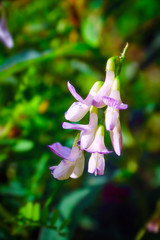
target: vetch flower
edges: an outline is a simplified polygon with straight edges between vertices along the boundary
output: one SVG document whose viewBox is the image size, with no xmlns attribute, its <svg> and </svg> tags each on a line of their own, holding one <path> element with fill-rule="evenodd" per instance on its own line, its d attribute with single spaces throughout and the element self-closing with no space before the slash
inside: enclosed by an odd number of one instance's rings
<svg viewBox="0 0 160 240">
<path fill-rule="evenodd" d="M 105 122 L 106 128 L 109 132 L 110 130 L 110 135 L 112 143 L 113 148 L 117 155 L 119 155 L 121 154 L 122 146 L 122 135 L 119 117 L 119 110 L 123 110 L 128 108 L 128 105 L 123 103 L 122 102 L 120 97 L 119 84 L 119 79 L 120 78 L 116 77 L 113 84 L 111 93 L 109 97 L 103 97 L 103 101 L 108 105 L 107 109 L 105 113 Z"/>
<path fill-rule="evenodd" d="M 103 85 L 100 89 L 95 96 L 92 101 L 92 105 L 98 108 L 102 108 L 106 105 L 103 100 L 103 97 L 108 96 L 109 96 L 115 75 L 113 71 L 108 71 L 107 69 L 105 81 Z"/>
<path fill-rule="evenodd" d="M 106 66 L 106 75 L 105 80 L 103 85 L 97 93 L 93 99 L 92 104 L 93 105 L 98 108 L 102 108 L 106 105 L 105 104 L 103 100 L 103 97 L 108 97 L 110 93 L 113 82 L 115 75 L 115 62 L 114 58 L 109 58 L 111 59 L 108 59 Z"/>
<path fill-rule="evenodd" d="M 77 146 L 77 143 L 79 138 L 79 134 L 78 134 L 74 141 L 72 149 L 70 149 L 61 145 L 60 143 L 55 143 L 49 146 L 50 149 L 57 155 L 63 158 L 63 159 L 58 166 L 54 166 L 50 167 L 51 172 L 54 178 L 56 178 L 60 180 L 65 180 L 69 178 L 69 177 L 73 178 L 77 178 L 81 176 L 83 172 L 84 168 L 84 154 L 82 150 Z"/>
<path fill-rule="evenodd" d="M 85 151 L 92 153 L 108 154 L 112 152 L 113 151 L 109 151 L 106 147 L 104 141 L 104 127 L 103 125 L 99 125 L 99 126 L 96 132 L 95 137 L 92 143 L 89 148 L 85 149 Z"/>
<path fill-rule="evenodd" d="M 97 153 L 92 153 L 90 159 L 89 158 L 88 168 L 88 172 L 90 173 L 94 173 L 96 177 L 96 175 L 102 175 L 104 174 L 105 164 L 104 154 L 102 154 L 95 152 Z"/>
<path fill-rule="evenodd" d="M 84 99 L 79 95 L 74 87 L 68 82 L 68 88 L 73 96 L 77 101 L 73 103 L 65 114 L 65 118 L 69 121 L 77 122 L 81 120 L 87 113 L 90 109 L 90 116 L 88 124 L 81 124 L 65 122 L 62 123 L 62 127 L 65 129 L 74 129 L 80 131 L 80 132 L 75 139 L 73 144 L 72 149 L 63 146 L 59 143 L 55 143 L 49 146 L 52 151 L 63 159 L 57 166 L 50 167 L 53 177 L 62 180 L 68 179 L 69 177 L 74 178 L 78 178 L 82 173 L 84 169 L 84 151 L 91 153 L 91 155 L 88 164 L 88 172 L 97 175 L 103 175 L 105 167 L 105 161 L 104 154 L 108 154 L 112 152 L 106 148 L 104 140 L 104 125 L 98 125 L 98 108 L 102 108 L 107 106 L 105 113 L 105 123 L 106 129 L 110 132 L 110 136 L 113 148 L 117 155 L 121 155 L 122 145 L 122 135 L 119 117 L 119 110 L 123 110 L 128 108 L 127 104 L 122 103 L 120 96 L 120 85 L 119 76 L 126 51 L 128 47 L 127 43 L 120 57 L 112 57 L 107 61 L 106 70 L 106 76 L 104 82 L 100 81 L 96 82 L 91 89 L 87 97 Z M 103 118 L 99 120 L 102 122 Z"/>
<path fill-rule="evenodd" d="M 112 85 L 112 90 L 109 97 L 103 97 L 103 100 L 106 105 L 108 105 L 107 109 L 105 113 L 105 122 L 106 128 L 108 131 L 112 131 L 116 125 L 119 119 L 119 110 L 123 110 L 128 108 L 128 105 L 123 103 L 122 102 L 120 97 L 119 84 L 119 79 L 117 76 L 114 80 L 113 87 Z"/>
<path fill-rule="evenodd" d="M 79 140 L 79 143 L 81 150 L 84 149 L 88 148 L 92 143 L 95 137 L 96 129 L 97 131 L 98 121 L 98 110 L 93 105 L 90 109 L 90 118 L 89 123 L 88 125 L 78 124 L 73 124 L 65 122 L 62 125 L 63 128 L 66 129 L 71 129 L 80 130 L 81 132 Z"/>
<path fill-rule="evenodd" d="M 66 113 L 65 114 L 66 121 L 67 120 L 76 122 L 81 120 L 87 113 L 89 110 L 90 106 L 87 106 L 87 105 L 80 102 L 74 102 L 70 107 Z"/>
<path fill-rule="evenodd" d="M 76 92 L 75 88 L 68 82 L 68 87 L 71 93 L 78 101 L 79 102 L 74 102 L 65 114 L 66 121 L 67 120 L 76 122 L 81 120 L 86 114 L 89 111 L 92 101 L 93 98 L 101 87 L 103 83 L 102 81 L 97 81 L 92 87 L 88 95 L 85 100 L 82 99 L 80 95 Z"/>
<path fill-rule="evenodd" d="M 119 156 L 120 156 L 122 148 L 122 135 L 120 123 L 119 118 L 118 121 L 116 125 L 112 131 L 110 131 L 110 135 L 112 143 L 112 145 L 116 154 Z"/>
<path fill-rule="evenodd" d="M 13 41 L 12 37 L 8 30 L 5 18 L 3 16 L 0 20 L 0 41 L 4 43 L 4 45 L 8 48 L 12 48 L 14 44 Z"/>
</svg>

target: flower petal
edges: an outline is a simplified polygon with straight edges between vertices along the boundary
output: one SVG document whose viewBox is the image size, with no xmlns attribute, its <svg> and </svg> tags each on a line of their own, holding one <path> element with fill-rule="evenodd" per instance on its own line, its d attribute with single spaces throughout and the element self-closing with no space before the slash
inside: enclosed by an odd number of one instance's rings
<svg viewBox="0 0 160 240">
<path fill-rule="evenodd" d="M 81 152 L 78 146 L 73 146 L 69 157 L 68 156 L 68 160 L 73 162 L 77 161 L 78 157 L 79 158 L 81 154 Z"/>
<path fill-rule="evenodd" d="M 118 101 L 119 100 L 116 100 L 110 97 L 104 97 L 102 98 L 104 103 L 108 106 L 119 110 L 123 110 L 128 108 L 128 105 Z"/>
<path fill-rule="evenodd" d="M 58 179 L 61 180 L 65 180 L 69 178 L 73 171 L 75 167 L 75 162 L 71 162 L 67 160 L 62 160 L 58 166 L 54 166 L 50 168 L 52 172 L 53 177 Z"/>
<path fill-rule="evenodd" d="M 3 16 L 0 21 L 0 40 L 4 43 L 7 48 L 12 48 L 14 44 L 13 41 L 12 37 L 8 30 L 5 18 Z"/>
<path fill-rule="evenodd" d="M 85 158 L 84 157 L 84 153 L 81 151 L 79 155 L 79 158 L 76 160 L 75 167 L 70 177 L 73 178 L 77 178 L 81 176 L 84 170 L 84 164 Z"/>
<path fill-rule="evenodd" d="M 74 102 L 65 114 L 65 118 L 70 121 L 74 121 L 76 122 L 81 120 L 86 114 L 89 110 L 90 107 L 82 103 L 78 102 Z"/>
<path fill-rule="evenodd" d="M 82 103 L 84 103 L 84 101 L 80 95 L 76 92 L 75 88 L 71 85 L 69 81 L 67 83 L 69 91 L 70 91 L 74 98 L 78 101 Z"/>
<path fill-rule="evenodd" d="M 112 130 L 114 131 L 110 131 L 110 135 L 112 143 L 112 145 L 114 149 L 114 150 L 118 156 L 120 156 L 122 148 L 122 134 L 120 125 L 120 121 L 118 121 L 118 122 L 114 129 Z"/>
<path fill-rule="evenodd" d="M 95 153 L 108 154 L 112 152 L 113 151 L 109 151 L 106 147 L 104 141 L 104 127 L 101 125 L 100 125 L 97 130 L 96 133 L 94 140 L 90 146 L 88 146 L 90 147 L 84 150 L 91 153 Z"/>
<path fill-rule="evenodd" d="M 48 146 L 52 151 L 53 152 L 57 155 L 62 158 L 66 158 L 66 160 L 69 156 L 71 152 L 71 149 L 67 147 L 63 146 L 58 142 L 57 143 L 53 143 L 53 144 Z"/>
<path fill-rule="evenodd" d="M 80 146 L 82 150 L 86 149 L 87 148 L 91 145 L 94 140 L 97 129 L 98 119 L 98 115 L 94 113 L 93 112 L 90 116 L 90 122 L 88 128 L 88 130 L 86 131 L 82 131 L 80 137 Z"/>
<path fill-rule="evenodd" d="M 102 85 L 103 83 L 104 82 L 100 81 L 95 82 L 95 83 L 92 87 L 88 95 L 85 100 L 77 93 L 75 89 L 69 82 L 68 80 L 68 88 L 71 93 L 76 100 L 80 102 L 89 106 L 91 105 L 93 97 L 94 97 Z"/>
<path fill-rule="evenodd" d="M 96 153 L 92 153 L 90 159 L 89 158 L 88 168 L 88 172 L 91 173 L 95 173 L 95 175 L 102 175 L 104 174 L 105 164 L 104 155 L 102 154 Z"/>
<path fill-rule="evenodd" d="M 113 130 L 117 123 L 119 118 L 119 111 L 111 107 L 108 107 L 105 114 L 105 122 L 106 130 L 110 131 Z"/>
<path fill-rule="evenodd" d="M 62 125 L 63 128 L 66 129 L 73 129 L 83 131 L 81 130 L 85 131 L 88 130 L 88 125 L 78 124 L 74 124 L 66 122 L 63 122 Z"/>
<path fill-rule="evenodd" d="M 93 99 L 92 104 L 92 105 L 96 107 L 101 108 L 105 106 L 105 102 L 104 104 L 102 97 L 107 96 L 109 96 L 111 89 L 113 81 L 115 75 L 114 72 L 110 71 L 107 71 L 106 73 L 106 77 L 105 81 L 103 85 L 97 93 Z"/>
</svg>

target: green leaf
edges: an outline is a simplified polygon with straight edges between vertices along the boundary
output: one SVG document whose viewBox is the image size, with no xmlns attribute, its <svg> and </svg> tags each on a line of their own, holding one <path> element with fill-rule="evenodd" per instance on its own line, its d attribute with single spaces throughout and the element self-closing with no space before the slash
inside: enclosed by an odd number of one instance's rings
<svg viewBox="0 0 160 240">
<path fill-rule="evenodd" d="M 22 139 L 18 141 L 17 141 L 13 148 L 14 151 L 17 152 L 26 152 L 31 150 L 34 146 L 34 145 L 33 141 Z"/>
<path fill-rule="evenodd" d="M 23 70 L 29 66 L 35 63 L 51 60 L 62 56 L 82 56 L 86 57 L 86 53 L 89 49 L 89 48 L 86 44 L 82 43 L 74 43 L 68 44 L 68 42 L 65 46 L 65 44 L 61 47 L 57 49 L 53 50 L 52 49 L 44 52 L 40 53 L 34 50 L 29 50 L 15 55 L 9 58 L 3 63 L 0 66 L 0 79 L 4 79 L 10 76 Z"/>
<path fill-rule="evenodd" d="M 35 203 L 33 206 L 32 219 L 34 221 L 39 221 L 40 215 L 40 204 L 39 203 Z"/>
<path fill-rule="evenodd" d="M 94 47 L 98 47 L 99 43 L 100 37 L 102 26 L 102 21 L 100 17 L 95 15 L 91 15 L 83 21 L 81 31 L 82 31 L 82 35 L 84 39 L 90 46 Z"/>
<path fill-rule="evenodd" d="M 60 211 L 63 215 L 65 219 L 66 219 L 70 218 L 74 210 L 78 205 L 80 201 L 87 197 L 91 192 L 91 188 L 84 188 L 82 189 L 78 189 L 78 190 L 73 192 L 67 196 L 63 199 L 62 200 L 59 206 Z"/>
<path fill-rule="evenodd" d="M 71 220 L 72 219 L 67 219 L 63 221 L 59 229 L 61 231 L 64 229 L 70 224 Z"/>
<path fill-rule="evenodd" d="M 28 219 L 32 219 L 33 203 L 32 202 L 28 202 L 25 207 L 24 210 L 24 217 Z"/>
<path fill-rule="evenodd" d="M 41 222 L 46 224 L 48 219 L 48 211 L 49 213 L 48 208 L 49 207 L 45 206 L 42 208 L 41 214 L 41 218 L 40 216 Z"/>
<path fill-rule="evenodd" d="M 42 228 L 42 229 L 39 236 L 38 240 L 69 240 L 68 236 L 60 236 L 58 232 L 57 231 L 45 228 Z"/>
<path fill-rule="evenodd" d="M 58 219 L 60 215 L 60 211 L 58 209 L 56 210 L 55 210 L 52 216 L 51 221 L 51 225 L 54 226 Z"/>
</svg>

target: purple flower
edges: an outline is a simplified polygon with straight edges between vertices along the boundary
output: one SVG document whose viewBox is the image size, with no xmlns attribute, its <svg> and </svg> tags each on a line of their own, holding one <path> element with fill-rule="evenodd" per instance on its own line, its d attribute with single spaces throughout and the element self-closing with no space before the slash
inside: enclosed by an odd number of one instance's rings
<svg viewBox="0 0 160 240">
<path fill-rule="evenodd" d="M 80 130 L 81 132 L 80 136 L 79 143 L 81 150 L 84 149 L 88 148 L 92 143 L 94 139 L 98 124 L 98 112 L 97 108 L 96 108 L 92 106 L 90 109 L 90 117 L 89 124 L 87 125 L 77 124 L 73 124 L 65 122 L 62 125 L 63 128 L 66 129 L 71 129 Z"/>
<path fill-rule="evenodd" d="M 112 88 L 112 89 L 111 93 L 109 97 L 103 97 L 103 101 L 108 105 L 107 109 L 105 113 L 105 125 L 107 130 L 110 131 L 110 135 L 112 143 L 113 148 L 117 155 L 119 155 L 121 154 L 122 146 L 122 135 L 120 123 L 119 118 L 119 110 L 123 110 L 128 108 L 128 105 L 123 103 L 122 102 L 120 96 L 120 91 L 116 89 L 119 89 L 119 79 L 117 78 L 115 78 Z"/>
<path fill-rule="evenodd" d="M 122 148 L 122 134 L 121 129 L 120 122 L 119 119 L 116 125 L 112 131 L 110 131 L 110 135 L 112 143 L 112 145 L 114 149 L 114 150 L 118 156 L 120 156 Z"/>
<path fill-rule="evenodd" d="M 80 95 L 76 92 L 75 88 L 68 82 L 68 87 L 71 93 L 75 98 L 79 102 L 74 102 L 65 114 L 65 118 L 70 121 L 74 121 L 76 122 L 81 120 L 86 114 L 89 111 L 93 98 L 96 94 L 102 85 L 104 83 L 101 81 L 97 81 L 93 86 L 90 91 L 88 95 L 85 100 L 82 99 Z"/>
<path fill-rule="evenodd" d="M 87 106 L 87 105 L 80 102 L 74 102 L 65 114 L 66 121 L 67 120 L 76 122 L 81 120 L 87 113 L 89 110 L 90 106 Z"/>
<path fill-rule="evenodd" d="M 12 37 L 8 30 L 5 18 L 3 16 L 0 20 L 0 41 L 4 43 L 4 45 L 8 48 L 12 48 L 14 44 L 13 41 Z"/>
<path fill-rule="evenodd" d="M 99 125 L 99 126 L 96 132 L 94 140 L 90 146 L 88 146 L 90 147 L 84 150 L 91 153 L 93 153 L 108 154 L 112 152 L 113 151 L 109 151 L 106 147 L 104 141 L 104 127 L 103 125 Z"/>
<path fill-rule="evenodd" d="M 49 148 L 57 155 L 63 158 L 63 159 L 58 166 L 54 166 L 50 167 L 51 172 L 54 178 L 56 178 L 60 180 L 65 180 L 69 178 L 69 177 L 73 178 L 77 178 L 81 176 L 83 172 L 84 168 L 84 155 L 83 151 L 81 151 L 77 145 L 77 143 L 73 145 L 72 149 L 70 149 L 61 145 L 60 143 L 55 143 L 49 146 Z M 76 143 L 79 137 L 79 135 L 77 139 L 76 137 Z"/>
<path fill-rule="evenodd" d="M 108 97 L 110 95 L 111 89 L 113 83 L 114 77 L 115 75 L 113 71 L 108 71 L 107 70 L 106 75 L 105 81 L 103 85 L 97 93 L 93 99 L 92 104 L 93 105 L 98 108 L 102 108 L 106 105 L 104 101 L 103 102 L 103 97 Z"/>
<path fill-rule="evenodd" d="M 89 158 L 88 168 L 88 172 L 93 174 L 94 172 L 95 176 L 98 175 L 102 175 L 104 174 L 105 164 L 104 154 L 94 153 L 92 153 L 90 159 Z"/>
<path fill-rule="evenodd" d="M 112 131 L 116 125 L 119 119 L 119 110 L 123 110 L 128 108 L 128 105 L 123 103 L 122 102 L 120 96 L 120 92 L 117 90 L 113 90 L 110 95 L 109 97 L 103 97 L 103 101 L 104 101 L 106 105 L 108 105 L 105 115 L 105 121 L 106 129 L 110 131 Z"/>
</svg>

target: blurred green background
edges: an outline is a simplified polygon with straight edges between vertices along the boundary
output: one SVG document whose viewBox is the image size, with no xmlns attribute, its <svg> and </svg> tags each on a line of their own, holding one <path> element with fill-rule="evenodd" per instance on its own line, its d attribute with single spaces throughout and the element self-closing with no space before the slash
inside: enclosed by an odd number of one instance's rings
<svg viewBox="0 0 160 240">
<path fill-rule="evenodd" d="M 0 166 L 0 239 L 59 240 L 92 240 L 96 239 L 115 240 L 148 240 L 160 240 L 160 235 L 158 231 L 160 224 L 160 83 L 160 58 L 159 51 L 160 45 L 159 16 L 159 0 L 138 0 L 117 0 L 113 1 L 105 0 L 66 0 L 62 1 L 50 0 L 11 0 L 1 2 L 1 6 L 4 10 L 9 29 L 15 44 L 13 49 L 8 49 L 0 42 Z M 104 80 L 106 62 L 109 57 L 120 55 L 126 42 L 130 43 L 120 77 L 121 81 L 121 95 L 123 102 L 128 104 L 129 108 L 125 111 L 121 111 L 121 121 L 123 136 L 123 148 L 121 157 L 117 157 L 114 153 L 106 156 L 106 168 L 104 176 L 95 176 L 87 173 L 87 165 L 89 154 L 86 154 L 86 166 L 82 177 L 76 180 L 70 179 L 64 182 L 58 181 L 52 178 L 49 167 L 58 164 L 61 159 L 50 151 L 47 145 L 57 141 L 70 148 L 77 131 L 63 130 L 61 125 L 64 120 L 64 113 L 75 100 L 69 92 L 66 84 L 68 80 L 74 85 L 82 97 L 86 97 L 92 84 L 98 80 Z M 108 148 L 112 149 L 110 140 L 106 131 L 106 144 Z M 155 229 L 149 232 L 146 227 L 149 222 Z M 85 118 L 85 123 L 89 120 Z"/>
</svg>

